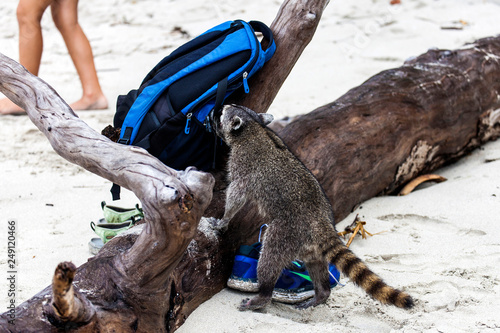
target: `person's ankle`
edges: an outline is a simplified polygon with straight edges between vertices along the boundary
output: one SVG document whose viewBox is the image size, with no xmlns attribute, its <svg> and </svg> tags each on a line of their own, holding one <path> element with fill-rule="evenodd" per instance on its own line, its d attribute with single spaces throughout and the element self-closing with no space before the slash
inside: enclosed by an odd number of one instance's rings
<svg viewBox="0 0 500 333">
<path fill-rule="evenodd" d="M 96 95 L 88 94 L 84 95 L 81 99 L 75 102 L 70 105 L 72 109 L 76 111 L 87 110 L 102 110 L 108 108 L 108 102 L 106 97 L 102 94 L 94 94 Z"/>
</svg>

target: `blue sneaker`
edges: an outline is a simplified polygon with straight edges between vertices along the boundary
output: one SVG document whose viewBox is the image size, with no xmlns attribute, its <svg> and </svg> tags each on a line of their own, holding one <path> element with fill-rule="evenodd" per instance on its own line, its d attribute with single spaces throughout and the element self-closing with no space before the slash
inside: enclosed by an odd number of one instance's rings
<svg viewBox="0 0 500 333">
<path fill-rule="evenodd" d="M 292 262 L 291 265 L 283 270 L 275 286 L 273 293 L 273 300 L 286 303 L 298 303 L 314 296 L 314 291 L 313 284 L 304 263 L 298 260 Z M 259 288 L 257 278 L 257 268 L 260 251 L 262 245 L 260 241 L 249 246 L 245 245 L 241 246 L 236 254 L 232 272 L 227 284 L 229 288 L 249 292 L 258 292 Z M 329 264 L 330 284 L 331 288 L 335 287 L 338 283 L 340 273 L 333 264 Z"/>
<path fill-rule="evenodd" d="M 287 268 L 283 270 L 275 286 L 272 299 L 284 303 L 298 303 L 314 296 L 314 289 L 313 284 L 305 265 L 302 261 L 296 260 Z M 340 273 L 333 264 L 329 263 L 329 270 L 330 288 L 334 288 L 339 282 Z"/>
<path fill-rule="evenodd" d="M 248 292 L 258 292 L 257 272 L 257 268 L 260 251 L 262 245 L 260 241 L 249 246 L 245 245 L 240 246 L 235 257 L 232 273 L 227 283 L 230 288 Z"/>
</svg>

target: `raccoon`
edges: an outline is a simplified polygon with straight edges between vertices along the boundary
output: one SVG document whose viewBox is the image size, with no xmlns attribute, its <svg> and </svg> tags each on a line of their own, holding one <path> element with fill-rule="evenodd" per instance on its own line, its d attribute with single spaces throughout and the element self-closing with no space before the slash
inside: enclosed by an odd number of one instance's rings
<svg viewBox="0 0 500 333">
<path fill-rule="evenodd" d="M 315 306 L 326 302 L 330 294 L 328 263 L 332 263 L 343 273 L 375 299 L 385 304 L 391 304 L 403 308 L 412 308 L 413 299 L 406 293 L 389 286 L 377 275 L 370 270 L 352 251 L 348 249 L 338 235 L 335 227 L 333 209 L 320 184 L 308 169 L 294 156 L 283 142 L 273 131 L 265 126 L 273 120 L 270 114 L 259 114 L 245 107 L 232 105 L 224 106 L 221 116 L 217 123 L 217 132 L 230 148 L 228 167 L 228 175 L 230 183 L 227 189 L 225 212 L 221 224 L 228 223 L 248 200 L 256 203 L 260 214 L 269 221 L 262 248 L 257 270 L 257 278 L 259 282 L 259 293 L 255 298 L 242 300 L 239 310 L 254 310 L 264 307 L 270 302 L 275 284 L 283 268 L 293 260 L 300 259 L 305 263 L 314 285 L 315 297 L 299 305 L 300 309 Z"/>
</svg>

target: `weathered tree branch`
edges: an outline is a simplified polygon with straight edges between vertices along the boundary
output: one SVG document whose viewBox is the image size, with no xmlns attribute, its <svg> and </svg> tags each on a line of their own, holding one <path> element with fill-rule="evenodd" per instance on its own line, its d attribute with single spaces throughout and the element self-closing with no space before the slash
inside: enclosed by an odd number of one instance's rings
<svg viewBox="0 0 500 333">
<path fill-rule="evenodd" d="M 203 212 L 211 200 L 214 181 L 211 175 L 194 170 L 178 171 L 169 168 L 142 149 L 115 144 L 94 131 L 78 118 L 56 92 L 40 79 L 32 75 L 14 61 L 0 54 L 0 90 L 8 97 L 23 108 L 34 123 L 47 137 L 57 153 L 68 160 L 92 172 L 133 191 L 141 201 L 145 216 L 145 226 L 133 244 L 124 251 L 110 256 L 99 255 L 92 261 L 80 267 L 75 276 L 75 283 L 86 291 L 88 300 L 104 306 L 97 308 L 93 322 L 86 324 L 105 327 L 111 315 L 102 309 L 111 306 L 117 309 L 121 307 L 133 314 L 123 323 L 131 323 L 139 332 L 164 331 L 170 291 L 169 279 L 194 235 Z M 59 281 L 60 273 L 56 272 L 52 297 L 56 306 L 55 317 L 67 324 L 81 319 L 79 313 L 83 305 L 73 298 L 71 284 L 67 295 L 62 295 Z M 46 330 L 48 323 L 37 310 L 33 309 L 30 315 L 34 320 L 25 330 L 37 331 Z M 119 331 L 128 331 L 121 324 L 113 327 Z M 95 296 L 104 294 L 105 298 L 96 300 Z M 120 303 L 115 305 L 116 300 L 124 300 Z M 113 281 L 103 286 L 104 281 Z M 103 271 L 105 276 L 95 273 Z"/>
<path fill-rule="evenodd" d="M 247 95 L 244 94 L 236 95 L 232 101 L 238 104 L 246 106 L 259 112 L 266 112 L 272 103 L 274 99 L 302 53 L 313 37 L 324 10 L 328 4 L 330 0 L 285 0 L 281 6 L 276 17 L 270 27 L 272 31 L 277 47 L 275 54 L 265 66 L 264 70 L 260 71 L 250 79 L 251 87 L 251 92 Z"/>
</svg>

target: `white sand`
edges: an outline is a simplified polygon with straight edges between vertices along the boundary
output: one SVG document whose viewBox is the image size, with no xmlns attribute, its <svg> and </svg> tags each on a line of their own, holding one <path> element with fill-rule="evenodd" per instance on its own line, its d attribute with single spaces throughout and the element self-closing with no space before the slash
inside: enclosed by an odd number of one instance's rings
<svg viewBox="0 0 500 333">
<path fill-rule="evenodd" d="M 417 299 L 414 310 L 406 311 L 380 305 L 350 283 L 344 288 L 335 288 L 327 304 L 303 312 L 283 304 L 271 304 L 264 313 L 239 313 L 236 308 L 244 294 L 225 289 L 196 310 L 178 332 L 492 332 L 500 330 L 500 279 L 499 275 L 500 255 L 500 142 L 492 142 L 455 164 L 435 172 L 447 178 L 447 182 L 423 188 L 405 197 L 379 197 L 366 202 L 337 227 L 342 230 L 358 212 L 367 223 L 366 229 L 371 232 L 388 231 L 365 240 L 356 239 L 351 248 L 392 285 L 404 288 Z M 431 47 L 457 48 L 468 42 L 499 33 L 500 1 L 430 0 L 402 0 L 402 6 L 389 6 L 389 0 L 332 1 L 325 12 L 315 37 L 297 64 L 270 110 L 277 118 L 303 113 L 336 99 L 345 92 L 382 70 L 399 66 L 409 57 L 421 54 Z M 100 206 L 102 200 L 111 201 L 108 182 L 67 162 L 54 153 L 44 137 L 26 117 L 0 117 L 0 205 L 3 217 L 0 224 L 0 291 L 0 312 L 5 311 L 7 304 L 7 222 L 13 218 L 17 224 L 17 305 L 29 298 L 49 284 L 56 264 L 69 259 L 79 266 L 89 257 L 87 243 L 93 235 L 88 224 L 102 217 Z M 254 1 L 148 0 L 138 1 L 116 0 L 104 1 L 88 0 L 80 2 L 80 21 L 92 44 L 101 83 L 111 105 L 110 110 L 78 113 L 90 126 L 99 131 L 112 122 L 114 101 L 118 95 L 136 87 L 150 68 L 187 38 L 170 31 L 178 25 L 193 37 L 220 22 L 231 19 L 258 19 L 270 25 L 282 1 Z M 40 76 L 55 88 L 66 101 L 71 102 L 80 97 L 79 81 L 60 36 L 47 13 L 43 19 L 45 46 Z M 17 59 L 17 23 L 15 17 L 16 0 L 4 0 L 0 8 L 0 52 Z M 136 200 L 130 193 L 125 193 L 119 205 L 126 206 L 135 204 Z M 461 26 L 460 30 L 441 29 L 450 26 Z"/>
</svg>

